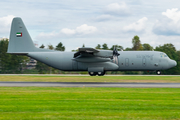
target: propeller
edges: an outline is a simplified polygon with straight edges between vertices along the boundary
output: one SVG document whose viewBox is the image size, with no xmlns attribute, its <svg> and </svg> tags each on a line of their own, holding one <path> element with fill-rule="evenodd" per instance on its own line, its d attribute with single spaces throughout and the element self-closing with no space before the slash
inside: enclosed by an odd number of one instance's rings
<svg viewBox="0 0 180 120">
<path fill-rule="evenodd" d="M 113 56 L 113 62 L 118 65 L 118 57 L 120 54 L 118 52 L 116 47 L 114 45 Z"/>
<path fill-rule="evenodd" d="M 120 54 L 118 52 L 116 47 L 114 47 L 113 54 L 113 56 L 119 56 Z"/>
</svg>

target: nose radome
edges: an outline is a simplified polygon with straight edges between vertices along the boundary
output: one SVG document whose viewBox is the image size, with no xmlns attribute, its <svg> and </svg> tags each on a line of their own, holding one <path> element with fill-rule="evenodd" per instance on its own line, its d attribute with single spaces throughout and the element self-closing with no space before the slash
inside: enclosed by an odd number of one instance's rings
<svg viewBox="0 0 180 120">
<path fill-rule="evenodd" d="M 175 60 L 174 62 L 175 66 L 177 66 L 177 62 Z"/>
<path fill-rule="evenodd" d="M 170 63 L 170 67 L 175 67 L 177 64 L 178 63 L 174 60 L 171 60 Z"/>
</svg>

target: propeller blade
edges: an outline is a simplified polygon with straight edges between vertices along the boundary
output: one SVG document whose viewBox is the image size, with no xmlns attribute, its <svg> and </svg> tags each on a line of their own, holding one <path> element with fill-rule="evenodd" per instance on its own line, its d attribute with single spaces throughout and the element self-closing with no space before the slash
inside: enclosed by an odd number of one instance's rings
<svg viewBox="0 0 180 120">
<path fill-rule="evenodd" d="M 113 55 L 117 54 L 115 52 L 115 48 L 114 46 Z"/>
<path fill-rule="evenodd" d="M 114 45 L 113 55 L 115 56 L 119 56 L 121 54 L 119 54 L 117 49 Z"/>
</svg>

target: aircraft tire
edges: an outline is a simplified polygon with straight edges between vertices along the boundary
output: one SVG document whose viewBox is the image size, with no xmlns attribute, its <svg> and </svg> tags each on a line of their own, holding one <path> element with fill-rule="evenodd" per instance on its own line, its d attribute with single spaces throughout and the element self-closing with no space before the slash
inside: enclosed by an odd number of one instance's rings
<svg viewBox="0 0 180 120">
<path fill-rule="evenodd" d="M 156 73 L 157 75 L 161 75 L 161 71 L 159 70 L 157 70 Z"/>
<path fill-rule="evenodd" d="M 89 72 L 89 75 L 92 76 L 96 76 L 98 74 L 95 72 Z"/>
<path fill-rule="evenodd" d="M 98 72 L 98 74 L 97 72 L 98 76 L 104 76 L 105 72 Z"/>
</svg>

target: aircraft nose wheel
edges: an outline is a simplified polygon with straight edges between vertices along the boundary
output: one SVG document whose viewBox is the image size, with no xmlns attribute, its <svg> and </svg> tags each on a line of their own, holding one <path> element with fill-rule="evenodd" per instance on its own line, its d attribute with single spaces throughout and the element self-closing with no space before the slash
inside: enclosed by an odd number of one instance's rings
<svg viewBox="0 0 180 120">
<path fill-rule="evenodd" d="M 157 75 L 161 75 L 161 71 L 159 70 L 157 70 L 156 73 Z"/>
</svg>

